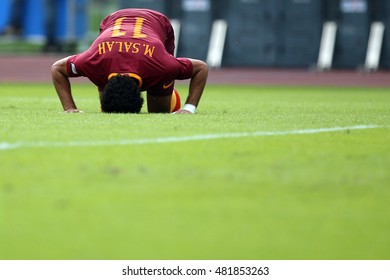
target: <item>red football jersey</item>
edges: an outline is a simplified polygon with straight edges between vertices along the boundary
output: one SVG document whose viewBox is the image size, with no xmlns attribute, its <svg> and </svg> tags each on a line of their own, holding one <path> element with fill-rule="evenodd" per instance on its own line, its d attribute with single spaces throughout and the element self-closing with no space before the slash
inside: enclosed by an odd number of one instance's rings
<svg viewBox="0 0 390 280">
<path fill-rule="evenodd" d="M 142 91 L 147 90 L 155 93 L 170 88 L 170 94 L 172 89 L 172 82 L 177 79 L 189 79 L 192 75 L 192 64 L 188 58 L 177 58 L 173 57 L 174 47 L 174 32 L 169 20 L 162 14 L 155 11 L 144 9 L 124 9 L 113 13 L 105 18 L 100 24 L 100 34 L 92 44 L 89 49 L 82 53 L 69 57 L 67 61 L 68 73 L 70 77 L 84 76 L 88 78 L 102 90 L 110 77 L 118 73 L 130 75 L 138 80 Z"/>
</svg>

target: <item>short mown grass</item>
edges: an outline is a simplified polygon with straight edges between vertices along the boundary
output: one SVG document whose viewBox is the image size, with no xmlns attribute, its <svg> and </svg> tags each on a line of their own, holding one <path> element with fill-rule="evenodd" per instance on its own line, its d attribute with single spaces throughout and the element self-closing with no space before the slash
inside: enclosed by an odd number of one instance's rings
<svg viewBox="0 0 390 280">
<path fill-rule="evenodd" d="M 74 84 L 73 91 L 77 106 L 87 113 L 81 114 L 64 114 L 51 84 L 0 84 L 0 186 L 0 259 L 389 259 L 390 255 L 390 171 L 390 93 L 388 88 L 349 88 L 228 86 L 211 85 L 207 87 L 196 115 L 147 114 L 144 109 L 140 115 L 109 115 L 100 113 L 96 88 L 90 85 Z M 133 142 L 142 139 L 172 138 L 181 139 L 186 136 L 250 132 L 275 132 L 376 124 L 377 128 L 356 130 L 352 129 L 324 133 L 257 136 L 191 141 L 140 143 Z M 185 100 L 186 87 L 179 84 L 178 89 Z"/>
</svg>

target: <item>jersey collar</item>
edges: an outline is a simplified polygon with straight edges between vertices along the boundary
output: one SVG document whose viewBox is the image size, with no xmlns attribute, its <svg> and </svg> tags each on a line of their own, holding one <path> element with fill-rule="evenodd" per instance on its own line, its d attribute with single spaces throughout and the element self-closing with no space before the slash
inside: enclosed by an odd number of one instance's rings
<svg viewBox="0 0 390 280">
<path fill-rule="evenodd" d="M 142 79 L 139 75 L 132 73 L 112 73 L 108 76 L 108 80 L 109 80 L 113 77 L 119 75 L 127 75 L 133 78 L 135 78 L 138 82 L 139 88 L 141 88 L 143 83 Z"/>
</svg>

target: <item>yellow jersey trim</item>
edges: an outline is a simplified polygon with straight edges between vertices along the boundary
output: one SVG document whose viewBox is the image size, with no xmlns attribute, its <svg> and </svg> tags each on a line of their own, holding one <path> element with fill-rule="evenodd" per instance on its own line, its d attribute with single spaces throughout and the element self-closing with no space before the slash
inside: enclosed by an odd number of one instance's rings
<svg viewBox="0 0 390 280">
<path fill-rule="evenodd" d="M 127 75 L 138 80 L 139 86 L 139 88 L 141 88 L 143 83 L 142 79 L 139 75 L 132 73 L 112 73 L 108 76 L 108 80 L 109 80 L 113 77 L 119 75 Z"/>
</svg>

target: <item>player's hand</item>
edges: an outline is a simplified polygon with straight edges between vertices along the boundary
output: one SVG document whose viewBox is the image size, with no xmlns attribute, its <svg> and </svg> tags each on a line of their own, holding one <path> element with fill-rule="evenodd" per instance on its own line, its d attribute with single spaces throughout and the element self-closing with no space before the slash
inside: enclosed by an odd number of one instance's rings
<svg viewBox="0 0 390 280">
<path fill-rule="evenodd" d="M 180 109 L 176 111 L 171 114 L 193 114 L 193 113 L 187 110 L 183 109 Z"/>
<path fill-rule="evenodd" d="M 78 109 L 69 109 L 64 111 L 66 113 L 83 113 L 85 112 Z"/>
</svg>

